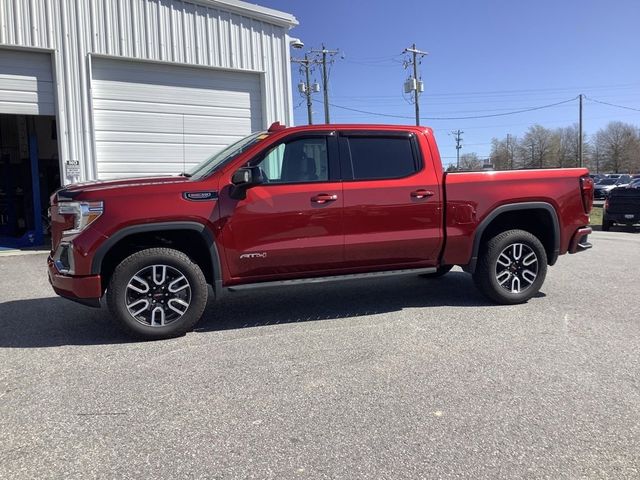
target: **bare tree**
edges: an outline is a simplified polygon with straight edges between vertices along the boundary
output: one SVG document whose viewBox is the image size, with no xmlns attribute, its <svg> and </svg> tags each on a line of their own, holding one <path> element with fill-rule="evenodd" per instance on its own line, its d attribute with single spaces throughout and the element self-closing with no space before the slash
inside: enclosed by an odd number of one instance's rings
<svg viewBox="0 0 640 480">
<path fill-rule="evenodd" d="M 576 167 L 580 165 L 580 156 L 578 136 L 579 130 L 577 124 L 561 128 L 548 129 L 536 124 L 529 128 L 522 139 L 510 136 L 500 139 L 493 137 L 490 158 L 495 169 L 502 170 L 513 168 Z M 640 130 L 636 126 L 620 122 L 612 122 L 592 136 L 591 141 L 583 132 L 583 166 L 587 167 L 593 172 L 640 173 Z"/>
<path fill-rule="evenodd" d="M 579 146 L 578 141 L 579 133 L 577 125 L 556 129 L 557 141 L 557 148 L 555 165 L 559 167 L 575 167 L 579 166 Z"/>
<path fill-rule="evenodd" d="M 480 159 L 476 153 L 466 153 L 460 156 L 460 170 L 470 171 L 477 170 L 481 170 L 483 166 L 483 162 Z"/>
<path fill-rule="evenodd" d="M 490 155 L 490 159 L 495 169 L 500 170 L 505 170 L 510 169 L 511 164 L 506 140 L 500 140 L 496 138 L 492 138 L 492 146 Z"/>
<path fill-rule="evenodd" d="M 542 168 L 551 166 L 553 158 L 553 146 L 554 136 L 552 131 L 540 125 L 534 125 L 528 129 L 519 145 L 519 150 L 524 162 L 525 168 Z"/>
<path fill-rule="evenodd" d="M 597 132 L 595 146 L 598 150 L 600 169 L 616 173 L 635 172 L 640 170 L 640 140 L 637 128 L 629 124 L 617 121 L 609 123 L 607 126 Z"/>
</svg>

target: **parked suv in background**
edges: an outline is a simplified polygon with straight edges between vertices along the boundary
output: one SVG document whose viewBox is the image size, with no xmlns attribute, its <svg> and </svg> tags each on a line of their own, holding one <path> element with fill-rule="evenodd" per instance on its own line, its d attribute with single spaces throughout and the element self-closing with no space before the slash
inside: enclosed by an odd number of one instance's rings
<svg viewBox="0 0 640 480">
<path fill-rule="evenodd" d="M 640 223 L 640 183 L 636 187 L 635 182 L 625 188 L 616 188 L 611 191 L 604 205 L 602 228 L 603 231 L 609 231 L 614 224 L 620 224 L 630 226 Z"/>
<path fill-rule="evenodd" d="M 48 263 L 50 280 L 57 294 L 97 307 L 104 294 L 114 319 L 128 332 L 147 339 L 180 335 L 192 328 L 204 312 L 210 284 L 217 299 L 231 292 L 262 287 L 284 288 L 301 283 L 405 274 L 443 275 L 457 264 L 471 274 L 479 290 L 494 302 L 508 304 L 524 303 L 539 291 L 548 269 L 561 254 L 586 251 L 594 184 L 586 169 L 527 170 L 495 172 L 444 173 L 432 130 L 424 127 L 388 125 L 321 125 L 287 128 L 275 123 L 267 132 L 256 133 L 238 141 L 182 176 L 104 181 L 65 187 L 51 197 L 52 249 Z"/>
</svg>

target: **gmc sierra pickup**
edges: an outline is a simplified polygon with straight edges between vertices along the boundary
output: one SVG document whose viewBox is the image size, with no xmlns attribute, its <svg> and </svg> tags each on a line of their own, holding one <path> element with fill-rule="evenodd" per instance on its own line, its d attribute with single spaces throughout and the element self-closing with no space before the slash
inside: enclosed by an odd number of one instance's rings
<svg viewBox="0 0 640 480">
<path fill-rule="evenodd" d="M 87 305 L 99 306 L 103 295 L 114 319 L 131 334 L 148 339 L 178 336 L 193 328 L 204 312 L 210 285 L 216 298 L 243 289 L 386 275 L 419 274 L 436 278 L 458 265 L 471 274 L 479 290 L 496 303 L 515 304 L 527 301 L 540 290 L 548 268 L 563 254 L 589 249 L 589 213 L 592 207 L 593 183 L 586 169 L 567 169 L 444 173 L 432 130 L 425 127 L 381 125 L 321 125 L 287 128 L 275 122 L 267 131 L 249 135 L 179 176 L 95 182 L 66 186 L 51 196 L 52 249 L 48 263 L 49 279 L 57 294 Z"/>
</svg>

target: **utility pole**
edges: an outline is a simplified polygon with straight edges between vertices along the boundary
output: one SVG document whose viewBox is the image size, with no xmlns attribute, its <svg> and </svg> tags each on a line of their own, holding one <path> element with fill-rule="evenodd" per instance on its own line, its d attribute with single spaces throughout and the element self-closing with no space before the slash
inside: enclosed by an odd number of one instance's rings
<svg viewBox="0 0 640 480">
<path fill-rule="evenodd" d="M 583 94 L 579 94 L 579 133 L 578 146 L 579 166 L 582 167 L 583 165 Z"/>
<path fill-rule="evenodd" d="M 319 54 L 321 57 L 320 61 L 317 60 L 314 62 L 322 64 L 323 88 L 324 100 L 324 105 L 325 123 L 328 124 L 330 123 L 329 107 L 328 86 L 327 64 L 334 61 L 331 59 L 327 60 L 327 56 L 332 57 L 340 52 L 337 50 L 330 50 L 326 49 L 324 44 L 322 44 L 322 50 L 311 50 L 311 53 Z"/>
<path fill-rule="evenodd" d="M 428 54 L 428 52 L 418 50 L 415 43 L 409 48 L 405 48 L 402 53 L 412 53 L 412 60 L 406 61 L 404 65 L 406 69 L 411 64 L 413 68 L 413 76 L 409 81 L 405 83 L 405 93 L 409 93 L 413 90 L 414 96 L 416 126 L 420 125 L 419 94 L 424 90 L 422 81 L 418 77 L 418 57 L 422 58 Z"/>
<path fill-rule="evenodd" d="M 459 129 L 457 131 L 453 131 L 450 133 L 455 136 L 456 140 L 456 144 L 457 162 L 457 169 L 461 168 L 460 167 L 460 150 L 462 147 L 462 143 L 461 145 L 462 138 L 461 136 L 464 132 Z"/>
<path fill-rule="evenodd" d="M 535 163 L 534 154 L 534 144 L 532 141 L 531 146 L 531 168 L 534 168 L 534 161 Z"/>
<path fill-rule="evenodd" d="M 309 59 L 306 53 L 304 59 L 292 59 L 291 62 L 300 64 L 305 71 L 305 83 L 298 86 L 301 94 L 302 93 L 305 95 L 306 99 L 308 118 L 308 123 L 309 125 L 313 124 L 312 111 L 312 102 L 311 95 L 315 90 L 312 86 L 310 82 L 310 72 L 311 66 L 317 62 Z"/>
</svg>

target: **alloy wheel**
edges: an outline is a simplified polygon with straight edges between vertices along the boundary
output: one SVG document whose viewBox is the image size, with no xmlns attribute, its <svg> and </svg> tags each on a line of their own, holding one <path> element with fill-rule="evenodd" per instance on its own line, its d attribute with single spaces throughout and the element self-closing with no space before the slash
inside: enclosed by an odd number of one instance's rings
<svg viewBox="0 0 640 480">
<path fill-rule="evenodd" d="M 183 316 L 187 311 L 191 302 L 191 286 L 185 275 L 173 266 L 159 264 L 147 266 L 133 275 L 127 284 L 125 298 L 126 306 L 129 313 L 134 319 L 145 326 L 162 327 L 174 322 Z"/>
<path fill-rule="evenodd" d="M 539 265 L 537 256 L 531 247 L 523 243 L 513 243 L 504 248 L 497 258 L 495 273 L 496 280 L 501 287 L 511 293 L 518 294 L 523 292 L 530 288 L 537 278 Z"/>
</svg>

